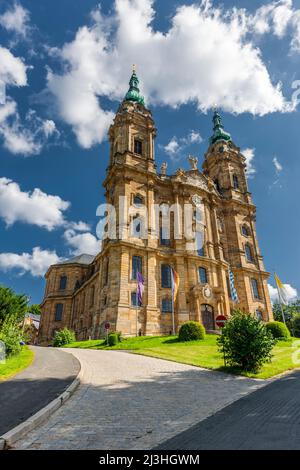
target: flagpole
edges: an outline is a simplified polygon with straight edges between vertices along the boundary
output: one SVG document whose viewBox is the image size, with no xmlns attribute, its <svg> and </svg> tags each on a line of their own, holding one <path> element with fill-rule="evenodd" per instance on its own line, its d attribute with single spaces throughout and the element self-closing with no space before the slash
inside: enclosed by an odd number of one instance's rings
<svg viewBox="0 0 300 470">
<path fill-rule="evenodd" d="M 286 324 L 286 323 L 283 307 L 281 300 L 281 296 L 280 295 L 278 283 L 277 282 L 275 277 L 276 288 L 277 286 L 278 298 L 281 309 L 282 316 L 284 324 Z"/>
<path fill-rule="evenodd" d="M 138 337 L 138 283 L 137 281 L 136 296 L 136 337 Z"/>
<path fill-rule="evenodd" d="M 175 322 L 174 307 L 174 296 L 172 292 L 172 327 L 174 337 L 175 335 Z"/>
</svg>

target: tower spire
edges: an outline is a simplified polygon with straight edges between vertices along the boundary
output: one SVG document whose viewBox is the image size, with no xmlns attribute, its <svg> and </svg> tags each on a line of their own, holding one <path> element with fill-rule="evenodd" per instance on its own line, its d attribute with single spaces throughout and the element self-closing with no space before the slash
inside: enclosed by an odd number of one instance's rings
<svg viewBox="0 0 300 470">
<path fill-rule="evenodd" d="M 125 101 L 129 101 L 136 102 L 143 105 L 145 104 L 144 99 L 140 92 L 139 85 L 139 80 L 136 73 L 136 67 L 134 63 L 132 69 L 132 74 L 129 83 L 129 89 L 126 95 L 125 96 Z"/>
<path fill-rule="evenodd" d="M 218 111 L 217 107 L 214 107 L 213 122 L 213 134 L 210 139 L 210 145 L 214 144 L 215 142 L 220 140 L 227 141 L 231 141 L 231 135 L 227 132 L 224 130 L 224 126 L 223 126 L 221 117 Z"/>
</svg>

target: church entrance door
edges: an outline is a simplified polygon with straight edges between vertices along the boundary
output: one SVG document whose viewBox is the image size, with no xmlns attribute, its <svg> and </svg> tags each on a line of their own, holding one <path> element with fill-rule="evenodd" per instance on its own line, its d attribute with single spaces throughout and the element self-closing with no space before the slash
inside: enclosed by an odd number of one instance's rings
<svg viewBox="0 0 300 470">
<path fill-rule="evenodd" d="M 203 326 L 204 326 L 206 330 L 214 330 L 215 328 L 214 315 L 214 311 L 212 306 L 206 304 L 202 304 L 201 307 L 201 315 Z"/>
</svg>

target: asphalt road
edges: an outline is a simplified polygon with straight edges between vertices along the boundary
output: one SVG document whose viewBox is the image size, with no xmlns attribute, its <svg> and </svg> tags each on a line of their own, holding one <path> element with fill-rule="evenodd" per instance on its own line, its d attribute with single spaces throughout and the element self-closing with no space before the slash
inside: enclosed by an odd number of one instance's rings
<svg viewBox="0 0 300 470">
<path fill-rule="evenodd" d="M 35 358 L 33 364 L 23 371 L 12 378 L 4 382 L 0 382 L 0 436 L 27 419 L 49 403 L 64 391 L 76 377 L 80 369 L 80 362 L 72 355 L 60 350 L 50 348 L 32 347 L 35 353 Z"/>
<path fill-rule="evenodd" d="M 202 421 L 185 431 L 159 445 L 156 449 L 163 450 L 280 450 L 300 450 L 300 370 L 295 372 L 279 379 L 224 408 L 212 416 Z"/>
</svg>

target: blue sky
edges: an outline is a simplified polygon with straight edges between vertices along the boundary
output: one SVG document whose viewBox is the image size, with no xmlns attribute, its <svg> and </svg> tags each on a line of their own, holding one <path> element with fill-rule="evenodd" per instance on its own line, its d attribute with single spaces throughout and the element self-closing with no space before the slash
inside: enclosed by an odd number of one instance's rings
<svg viewBox="0 0 300 470">
<path fill-rule="evenodd" d="M 288 286 L 291 299 L 300 289 L 299 269 L 300 257 L 299 239 L 300 222 L 298 209 L 300 168 L 299 109 L 293 93 L 300 85 L 300 1 L 215 1 L 123 0 L 113 1 L 76 0 L 44 1 L 24 0 L 17 2 L 0 0 L 0 86 L 5 87 L 7 97 L 0 105 L 0 241 L 0 282 L 31 296 L 33 302 L 41 302 L 44 286 L 43 272 L 50 263 L 77 253 L 98 250 L 95 229 L 97 223 L 96 208 L 104 199 L 103 181 L 108 160 L 107 128 L 128 86 L 132 63 L 136 63 L 142 89 L 157 125 L 156 156 L 158 165 L 168 160 L 168 173 L 188 166 L 186 156 L 191 153 L 198 156 L 201 164 L 212 131 L 211 110 L 215 103 L 220 107 L 226 129 L 230 132 L 235 143 L 244 150 L 249 162 L 249 185 L 257 207 L 257 228 L 260 247 L 268 270 L 275 271 Z"/>
</svg>

